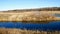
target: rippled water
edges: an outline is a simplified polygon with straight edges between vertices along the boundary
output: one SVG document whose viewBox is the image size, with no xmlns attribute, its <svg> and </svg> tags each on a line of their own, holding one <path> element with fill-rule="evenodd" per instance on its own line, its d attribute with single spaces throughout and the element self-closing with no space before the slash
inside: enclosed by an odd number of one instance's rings
<svg viewBox="0 0 60 34">
<path fill-rule="evenodd" d="M 0 22 L 0 28 L 15 28 L 19 29 L 17 28 L 21 29 L 34 30 L 60 30 L 60 21 L 54 21 L 50 22 L 46 23 L 46 22 L 38 24 L 36 21 L 36 23 L 30 22 L 32 23 L 28 23 L 24 22 L 26 23 L 22 22 Z"/>
</svg>

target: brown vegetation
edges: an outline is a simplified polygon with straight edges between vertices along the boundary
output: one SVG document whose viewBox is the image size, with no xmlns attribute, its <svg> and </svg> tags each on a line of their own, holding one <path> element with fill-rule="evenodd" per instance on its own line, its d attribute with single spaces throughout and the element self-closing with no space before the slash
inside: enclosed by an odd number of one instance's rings
<svg viewBox="0 0 60 34">
<path fill-rule="evenodd" d="M 0 21 L 49 21 L 56 20 L 56 17 L 54 16 L 53 15 L 51 12 L 43 12 L 39 11 L 41 12 L 36 11 L 34 12 L 33 10 L 32 12 L 28 12 L 18 13 L 0 13 Z M 53 11 L 53 13 L 54 13 L 54 12 Z"/>
<path fill-rule="evenodd" d="M 18 29 L 12 28 L 14 29 L 8 28 L 10 29 L 6 28 L 0 28 L 0 34 L 60 34 L 60 31 L 40 31 L 36 30 L 38 31 L 28 30 L 24 30 Z"/>
<path fill-rule="evenodd" d="M 47 8 L 35 9 L 30 9 L 18 10 L 14 10 L 4 11 L 0 12 L 0 21 L 49 21 L 56 20 L 60 20 L 60 18 L 58 18 L 55 16 L 53 15 L 56 14 L 60 14 L 60 9 L 59 11 L 60 8 L 54 7 L 52 8 Z"/>
</svg>

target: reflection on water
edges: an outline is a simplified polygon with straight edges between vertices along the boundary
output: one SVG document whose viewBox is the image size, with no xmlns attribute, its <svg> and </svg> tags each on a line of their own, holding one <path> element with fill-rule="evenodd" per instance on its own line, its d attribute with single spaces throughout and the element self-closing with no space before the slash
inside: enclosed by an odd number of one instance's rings
<svg viewBox="0 0 60 34">
<path fill-rule="evenodd" d="M 59 18 L 60 18 L 60 14 L 55 14 L 54 16 L 58 17 Z"/>
<path fill-rule="evenodd" d="M 50 30 L 60 30 L 60 21 L 53 21 L 48 23 L 44 22 L 45 23 L 34 22 L 36 23 L 30 22 L 31 23 L 27 22 L 28 23 L 24 22 L 26 23 L 22 22 L 0 22 L 0 28 L 4 28 L 2 27 L 7 28 L 17 28 L 30 30 L 45 30 L 43 31 Z M 39 24 L 38 25 L 38 23 L 39 23 Z"/>
</svg>

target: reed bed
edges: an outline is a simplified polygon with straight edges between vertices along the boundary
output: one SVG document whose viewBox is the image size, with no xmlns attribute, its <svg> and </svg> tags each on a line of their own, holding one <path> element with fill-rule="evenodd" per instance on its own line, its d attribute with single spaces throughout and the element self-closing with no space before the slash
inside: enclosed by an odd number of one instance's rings
<svg viewBox="0 0 60 34">
<path fill-rule="evenodd" d="M 12 28 L 13 29 L 9 28 L 0 28 L 0 34 L 60 34 L 60 31 L 44 31 L 32 30 L 25 30 L 24 28 L 24 30 Z"/>
</svg>

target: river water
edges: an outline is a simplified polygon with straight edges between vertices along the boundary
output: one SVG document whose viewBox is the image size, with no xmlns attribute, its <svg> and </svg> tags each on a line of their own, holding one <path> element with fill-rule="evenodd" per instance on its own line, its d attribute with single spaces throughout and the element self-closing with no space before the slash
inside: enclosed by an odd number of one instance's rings
<svg viewBox="0 0 60 34">
<path fill-rule="evenodd" d="M 43 23 L 39 23 L 39 25 L 36 21 L 36 23 L 30 22 L 32 23 L 27 22 L 29 23 L 24 22 L 26 23 L 22 22 L 0 22 L 0 28 L 14 28 L 21 29 L 34 30 L 45 30 L 43 31 L 52 30 L 60 30 L 60 21 L 54 21 L 50 22 L 47 23 L 45 22 Z"/>
</svg>

